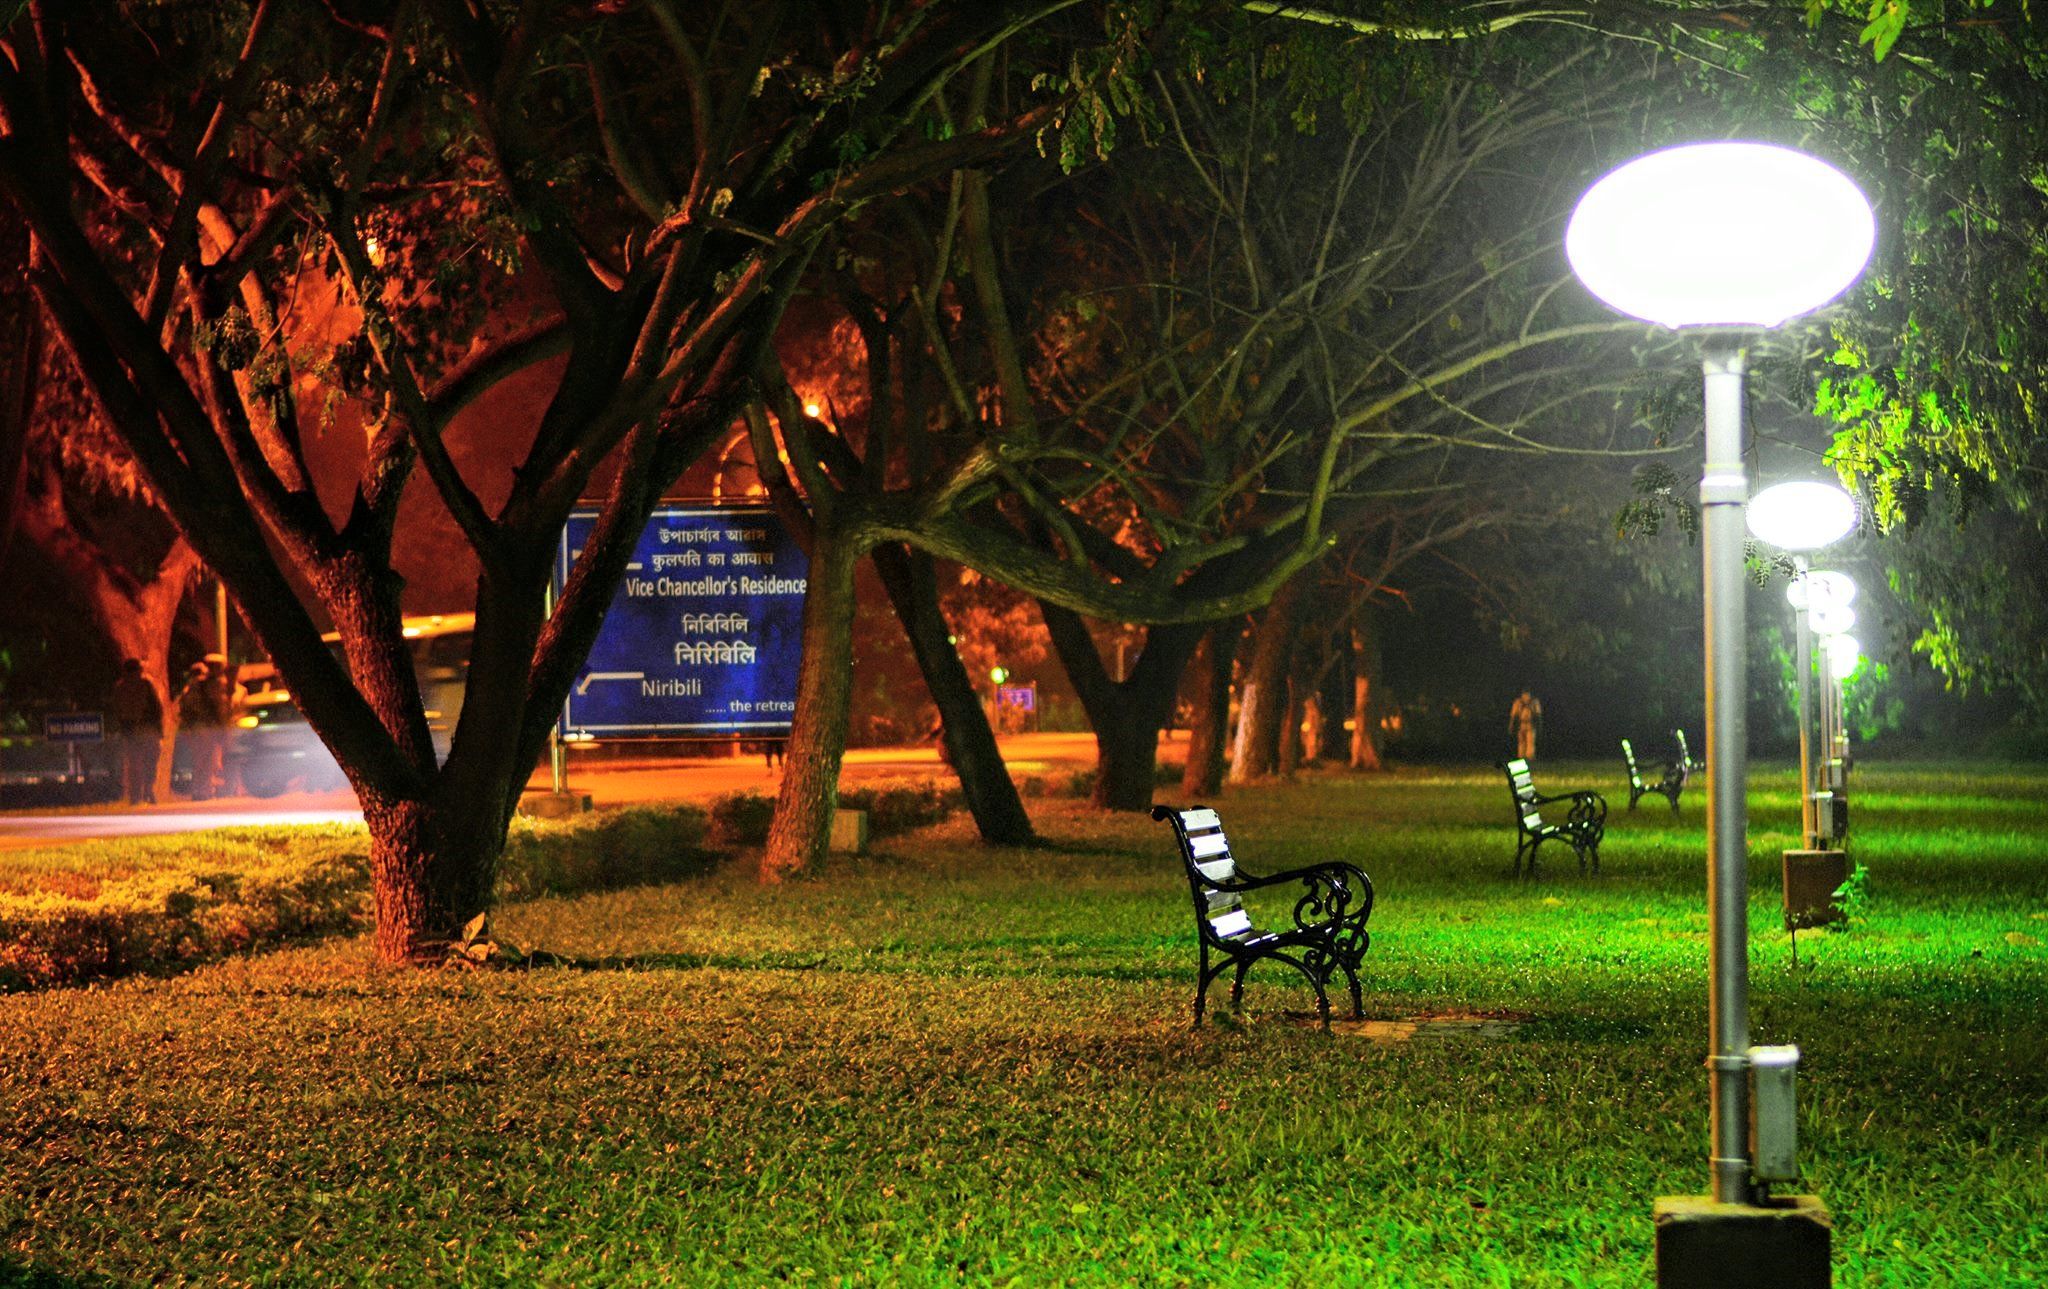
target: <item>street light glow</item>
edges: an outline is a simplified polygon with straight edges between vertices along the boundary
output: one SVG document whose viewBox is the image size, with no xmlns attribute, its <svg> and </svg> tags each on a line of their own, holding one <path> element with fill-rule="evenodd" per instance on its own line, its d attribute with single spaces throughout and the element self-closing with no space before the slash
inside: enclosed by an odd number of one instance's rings
<svg viewBox="0 0 2048 1289">
<path fill-rule="evenodd" d="M 1593 294 L 1620 312 L 1669 327 L 1706 326 L 1772 327 L 1828 303 L 1859 277 L 1875 243 L 1875 220 L 1869 203 L 1851 180 L 1823 161 L 1782 147 L 1752 142 L 1713 142 L 1672 147 L 1629 161 L 1595 182 L 1576 207 L 1565 235 L 1566 254 L 1575 273 Z"/>
<path fill-rule="evenodd" d="M 1815 635 L 1824 638 L 1840 636 L 1853 629 L 1857 619 L 1856 610 L 1844 603 L 1815 603 L 1808 608 L 1808 616 L 1811 629 Z"/>
<path fill-rule="evenodd" d="M 1856 584 L 1848 574 L 1830 570 L 1812 570 L 1795 577 L 1786 586 L 1787 603 L 1796 610 L 1816 606 L 1853 604 L 1857 594 Z"/>
<path fill-rule="evenodd" d="M 1859 641 L 1852 635 L 1838 634 L 1826 638 L 1823 643 L 1830 675 L 1837 681 L 1847 680 L 1854 674 L 1861 662 L 1861 649 Z"/>
<path fill-rule="evenodd" d="M 1854 530 L 1857 517 L 1855 501 L 1848 492 L 1835 484 L 1812 480 L 1794 480 L 1767 487 L 1750 499 L 1746 517 L 1749 529 L 1759 540 L 1787 551 L 1810 551 L 1830 544 Z"/>
</svg>

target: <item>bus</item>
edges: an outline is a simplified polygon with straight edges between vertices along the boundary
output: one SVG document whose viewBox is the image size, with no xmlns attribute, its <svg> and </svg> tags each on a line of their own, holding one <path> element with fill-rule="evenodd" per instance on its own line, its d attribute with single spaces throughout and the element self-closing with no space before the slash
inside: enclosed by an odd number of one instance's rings
<svg viewBox="0 0 2048 1289">
<path fill-rule="evenodd" d="M 325 791 L 347 786 L 344 774 L 296 705 L 273 664 L 267 661 L 242 664 L 237 674 L 226 770 L 232 790 L 260 797 L 274 797 L 292 790 Z M 414 667 L 437 760 L 445 760 L 464 701 L 475 617 L 473 613 L 405 616 L 401 627 L 412 651 Z M 338 655 L 339 634 L 331 632 L 322 637 Z"/>
</svg>

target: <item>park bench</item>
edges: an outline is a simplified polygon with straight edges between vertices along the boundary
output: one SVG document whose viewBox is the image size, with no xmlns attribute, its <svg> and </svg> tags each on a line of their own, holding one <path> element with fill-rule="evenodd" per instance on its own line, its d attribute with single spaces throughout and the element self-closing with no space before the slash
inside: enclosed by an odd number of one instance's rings
<svg viewBox="0 0 2048 1289">
<path fill-rule="evenodd" d="M 1641 772 L 1631 741 L 1623 737 L 1620 742 L 1628 777 L 1629 789 L 1628 809 L 1635 810 L 1641 797 L 1653 793 L 1666 796 L 1674 814 L 1678 812 L 1680 797 L 1692 767 L 1683 749 L 1682 731 L 1674 731 L 1682 741 L 1678 757 L 1664 763 L 1660 780 L 1653 782 L 1645 778 Z"/>
<path fill-rule="evenodd" d="M 1686 736 L 1682 728 L 1675 728 L 1672 732 L 1677 749 L 1679 763 L 1685 766 L 1688 773 L 1699 771 L 1705 768 L 1703 763 L 1691 757 Z"/>
<path fill-rule="evenodd" d="M 1519 832 L 1514 871 L 1519 877 L 1525 860 L 1533 877 L 1538 849 L 1544 841 L 1561 840 L 1574 850 L 1583 873 L 1589 865 L 1596 874 L 1599 868 L 1598 846 L 1603 837 L 1607 806 L 1603 797 L 1589 790 L 1544 796 L 1536 790 L 1528 760 L 1518 759 L 1498 764 L 1507 776 Z M 1572 803 L 1562 823 L 1545 822 L 1540 807 L 1562 802 Z"/>
<path fill-rule="evenodd" d="M 1311 984 L 1324 1027 L 1331 1021 L 1327 985 L 1340 972 L 1348 984 L 1354 1018 L 1362 1018 L 1362 999 L 1357 972 L 1371 939 L 1366 927 L 1375 897 L 1370 879 L 1360 869 L 1342 862 L 1326 862 L 1261 877 L 1238 868 L 1216 811 L 1201 807 L 1183 809 L 1155 806 L 1152 818 L 1172 823 L 1186 872 L 1193 905 L 1200 956 L 1194 1007 L 1194 1025 L 1202 1024 L 1208 987 L 1225 969 L 1234 969 L 1231 997 L 1233 1010 L 1241 1004 L 1243 978 L 1254 963 L 1269 958 L 1291 967 Z M 1296 885 L 1302 886 L 1292 908 L 1292 925 L 1266 930 L 1255 925 L 1242 897 L 1248 892 Z"/>
</svg>

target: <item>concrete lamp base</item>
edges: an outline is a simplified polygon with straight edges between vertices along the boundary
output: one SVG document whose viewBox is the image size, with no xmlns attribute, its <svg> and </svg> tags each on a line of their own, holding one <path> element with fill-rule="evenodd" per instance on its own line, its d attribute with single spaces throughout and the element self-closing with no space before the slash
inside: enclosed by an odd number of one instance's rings
<svg viewBox="0 0 2048 1289">
<path fill-rule="evenodd" d="M 1656 1289 L 1826 1289 L 1831 1283 L 1831 1216 L 1817 1195 L 1776 1196 L 1758 1205 L 1723 1204 L 1705 1196 L 1660 1196 L 1654 1204 Z"/>
<path fill-rule="evenodd" d="M 1849 878 L 1847 853 L 1837 850 L 1811 850 L 1795 849 L 1783 851 L 1783 908 L 1785 925 L 1788 930 L 1806 929 L 1846 920 L 1846 914 L 1834 894 Z"/>
</svg>

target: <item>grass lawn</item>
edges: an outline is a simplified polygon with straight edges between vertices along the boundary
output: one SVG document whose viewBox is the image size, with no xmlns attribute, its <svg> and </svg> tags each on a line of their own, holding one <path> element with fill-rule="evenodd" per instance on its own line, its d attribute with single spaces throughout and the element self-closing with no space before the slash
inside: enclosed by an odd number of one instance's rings
<svg viewBox="0 0 2048 1289">
<path fill-rule="evenodd" d="M 1652 1197 L 1705 1187 L 1703 827 L 1695 793 L 1675 821 L 1659 799 L 1613 817 L 1597 880 L 1550 847 L 1540 880 L 1513 884 L 1506 788 L 1493 771 L 1416 771 L 1369 780 L 1319 776 L 1220 803 L 1245 865 L 1267 870 L 1330 855 L 1359 863 L 1379 886 L 1366 1003 L 1373 1016 L 1486 1015 L 1520 1023 L 1506 1033 L 1420 1035 L 1402 1044 L 1323 1034 L 1291 1018 L 1309 999 L 1283 968 L 1252 976 L 1247 1020 L 1190 1031 L 1191 915 L 1166 826 L 1050 800 L 1032 804 L 1050 849 L 984 850 L 961 819 L 883 842 L 878 853 L 778 890 L 754 887 L 741 864 L 694 881 L 508 905 L 499 934 L 573 962 L 534 970 L 392 974 L 374 967 L 362 938 L 235 959 L 172 977 L 0 997 L 0 1282 L 755 1283 L 1642 1285 L 1650 1267 Z M 1777 921 L 1777 854 L 1797 828 L 1791 775 L 1761 772 L 1752 791 L 1754 1031 L 1759 1042 L 1799 1042 L 1806 1177 L 1835 1211 L 1838 1284 L 2013 1285 L 2048 1281 L 2048 771 L 1870 766 L 1857 777 L 1855 855 L 1872 870 L 1863 916 L 1849 933 L 1802 933 L 1796 972 Z M 1604 766 L 1547 770 L 1546 790 L 1617 777 Z"/>
</svg>

